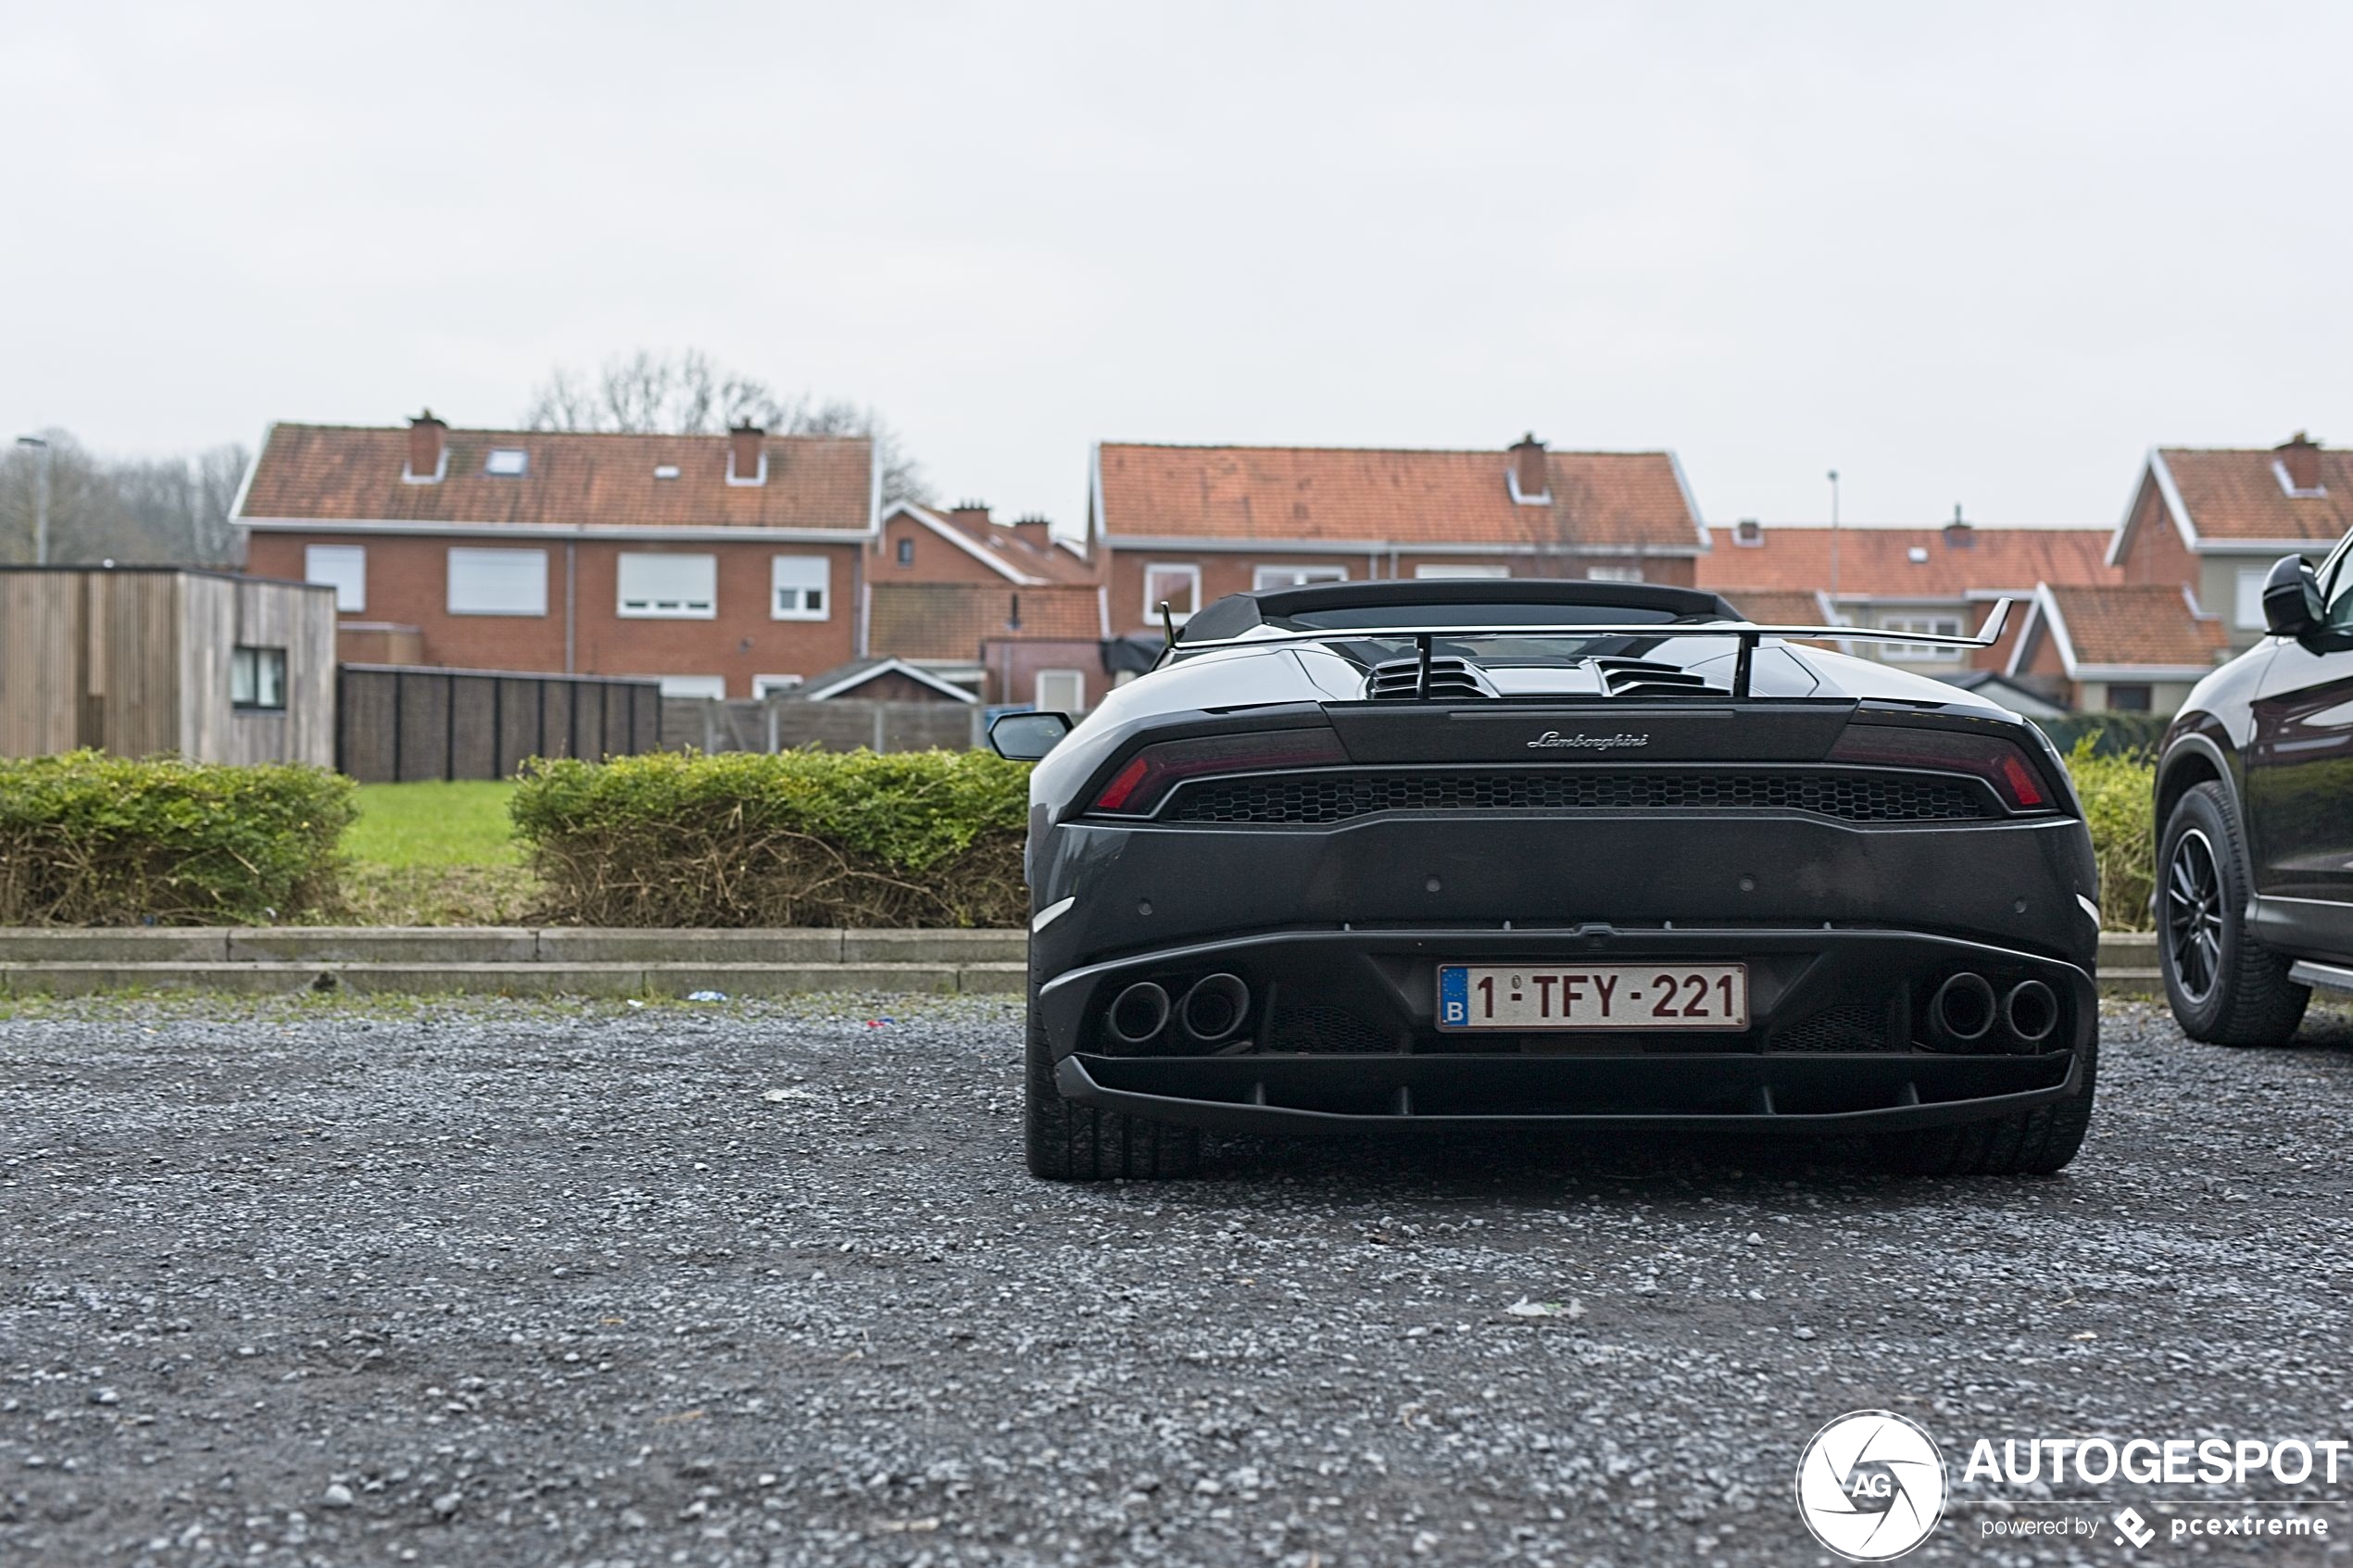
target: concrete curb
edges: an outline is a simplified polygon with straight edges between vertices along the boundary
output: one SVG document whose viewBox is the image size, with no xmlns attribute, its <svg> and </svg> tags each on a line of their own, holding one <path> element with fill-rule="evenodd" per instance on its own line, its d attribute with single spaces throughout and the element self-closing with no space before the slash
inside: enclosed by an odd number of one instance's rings
<svg viewBox="0 0 2353 1568">
<path fill-rule="evenodd" d="M 1025 957 L 1026 934 L 1020 930 L 657 929 L 484 927 L 288 927 L 263 928 L 0 928 L 0 963 L 209 963 L 649 964 L 711 961 L 790 964 L 1020 962 Z"/>
<path fill-rule="evenodd" d="M 1018 994 L 1024 989 L 1026 934 L 1018 930 L 628 930 L 571 928 L 284 927 L 277 928 L 0 928 L 0 991 L 60 996 L 132 989 L 195 989 L 253 994 L 345 990 L 363 994 L 458 994 L 534 996 L 680 997 L 706 989 L 736 997 L 769 997 L 824 992 Z"/>
<path fill-rule="evenodd" d="M 1019 995 L 1024 986 L 1025 965 L 997 963 L 961 965 L 917 963 L 812 964 L 698 963 L 636 965 L 613 963 L 167 962 L 0 964 L 0 993 L 76 996 L 118 991 L 195 990 L 261 995 L 347 991 L 356 994 L 615 997 L 681 997 L 713 990 L 731 997 L 773 997 L 828 992 Z"/>
<path fill-rule="evenodd" d="M 837 991 L 1016 994 L 1025 987 L 1026 933 L 1014 930 L 659 930 L 497 927 L 274 928 L 0 928 L 0 992 L 76 995 L 120 989 L 202 989 L 258 994 L 337 989 L 383 994 L 682 996 L 700 990 L 764 997 Z M 2111 932 L 2100 938 L 2099 985 L 2106 996 L 2161 995 L 2154 934 Z"/>
</svg>

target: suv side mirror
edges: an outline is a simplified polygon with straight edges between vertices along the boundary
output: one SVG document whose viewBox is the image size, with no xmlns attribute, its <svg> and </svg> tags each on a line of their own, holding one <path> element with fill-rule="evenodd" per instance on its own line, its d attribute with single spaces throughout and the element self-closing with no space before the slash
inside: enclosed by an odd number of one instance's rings
<svg viewBox="0 0 2353 1568">
<path fill-rule="evenodd" d="M 2316 576 L 2311 567 L 2298 555 L 2281 558 L 2269 571 L 2262 593 L 2262 604 L 2268 633 L 2291 638 L 2301 637 L 2319 628 L 2324 614 Z"/>
<path fill-rule="evenodd" d="M 1009 759 L 1034 761 L 1044 757 L 1075 728 L 1069 716 L 1059 712 L 1035 711 L 1001 714 L 990 724 L 988 734 L 990 747 L 999 755 Z"/>
</svg>

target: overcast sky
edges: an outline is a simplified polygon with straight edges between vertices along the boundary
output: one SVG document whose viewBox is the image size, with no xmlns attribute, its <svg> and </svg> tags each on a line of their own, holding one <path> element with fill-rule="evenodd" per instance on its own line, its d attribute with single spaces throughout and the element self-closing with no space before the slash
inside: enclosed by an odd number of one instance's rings
<svg viewBox="0 0 2353 1568">
<path fill-rule="evenodd" d="M 2297 430 L 2353 445 L 2351 6 L 2121 5 L 1076 6 L 479 5 L 115 6 L 0 2 L 0 433 L 55 425 L 123 456 L 257 438 L 268 420 L 390 423 L 427 404 L 455 424 L 511 423 L 545 370 L 641 347 L 695 346 L 781 387 L 870 402 L 900 429 L 939 494 L 1078 521 L 1092 440 L 1500 447 L 1530 429 L 1557 447 L 1677 449 L 1710 521 L 1818 519 L 1838 468 L 1847 519 L 2113 523 L 2150 445 L 2272 445 Z"/>
</svg>

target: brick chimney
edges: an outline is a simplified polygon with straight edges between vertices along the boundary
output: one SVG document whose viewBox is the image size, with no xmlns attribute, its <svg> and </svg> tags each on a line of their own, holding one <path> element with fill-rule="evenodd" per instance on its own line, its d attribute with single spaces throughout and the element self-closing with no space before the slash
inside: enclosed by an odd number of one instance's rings
<svg viewBox="0 0 2353 1568">
<path fill-rule="evenodd" d="M 729 427 L 730 445 L 728 482 L 740 486 L 764 483 L 762 444 L 766 433 L 762 427 L 747 423 Z"/>
<path fill-rule="evenodd" d="M 960 500 L 949 511 L 950 518 L 960 525 L 984 530 L 990 525 L 990 508 L 987 502 L 975 500 Z"/>
<path fill-rule="evenodd" d="M 407 479 L 418 483 L 436 483 L 441 475 L 446 448 L 447 425 L 432 414 L 428 408 L 409 421 Z"/>
<path fill-rule="evenodd" d="M 2292 491 L 2302 493 L 2319 491 L 2322 488 L 2320 469 L 2321 445 L 2300 430 L 2287 442 L 2274 448 L 2276 458 Z"/>
<path fill-rule="evenodd" d="M 1047 550 L 1051 546 L 1050 521 L 1041 515 L 1032 514 L 1018 519 L 1011 525 L 1016 537 L 1040 552 Z"/>
<path fill-rule="evenodd" d="M 1520 505 L 1550 504 L 1546 447 L 1530 432 L 1517 444 L 1509 448 L 1513 498 Z"/>
<path fill-rule="evenodd" d="M 1952 520 L 1943 529 L 1943 538 L 1946 548 L 1969 548 L 1973 544 L 1973 525 L 1966 521 L 1960 504 L 1956 504 Z"/>
</svg>

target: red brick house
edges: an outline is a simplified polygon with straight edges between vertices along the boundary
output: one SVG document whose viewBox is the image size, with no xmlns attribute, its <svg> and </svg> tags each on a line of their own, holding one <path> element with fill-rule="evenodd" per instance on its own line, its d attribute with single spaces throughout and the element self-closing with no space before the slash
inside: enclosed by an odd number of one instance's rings
<svg viewBox="0 0 2353 1568">
<path fill-rule="evenodd" d="M 2228 634 L 2220 616 L 2198 611 L 2187 590 L 2177 583 L 2108 583 L 2093 585 L 2038 584 L 2007 663 L 2006 673 L 2021 684 L 2050 694 L 2074 711 L 2175 713 L 2190 689 L 2227 651 Z"/>
<path fill-rule="evenodd" d="M 1010 523 L 996 522 L 985 503 L 967 501 L 949 508 L 931 508 L 905 501 L 894 503 L 883 513 L 870 580 L 875 583 L 968 583 L 990 586 L 1093 583 L 1096 569 L 1077 544 L 1053 538 L 1047 519 L 1031 515 Z"/>
<path fill-rule="evenodd" d="M 875 647 L 974 690 L 989 705 L 1028 705 L 1076 713 L 1091 709 L 1111 684 L 1102 659 L 1103 626 L 1102 590 L 1089 583 L 1021 587 L 1009 584 L 883 583 L 873 584 L 871 626 Z"/>
<path fill-rule="evenodd" d="M 1072 542 L 1055 539 L 1042 517 L 999 524 L 977 501 L 940 510 L 901 502 L 885 511 L 867 590 L 870 646 L 875 654 L 894 656 L 970 689 L 989 705 L 1026 705 L 1076 713 L 1090 709 L 1112 684 L 1101 648 L 1107 635 L 1104 594 L 1094 566 Z"/>
<path fill-rule="evenodd" d="M 1103 442 L 1093 453 L 1088 536 L 1108 591 L 1108 615 L 1114 632 L 1155 629 L 1163 599 L 1180 621 L 1220 595 L 1285 583 L 1447 576 L 1566 575 L 1690 585 L 1711 542 L 1678 463 L 1671 453 L 1555 453 L 1529 436 L 1508 449 L 1490 451 L 1163 445 Z"/>
<path fill-rule="evenodd" d="M 1854 643 L 1847 650 L 1938 676 L 1964 669 L 2003 670 L 2037 583 L 2117 581 L 2118 574 L 2103 558 L 2111 535 L 2104 529 L 1981 528 L 1958 520 L 1939 527 L 1762 525 L 1751 521 L 1712 530 L 1716 548 L 1699 560 L 1698 585 L 1718 592 L 1755 620 L 1804 610 L 1789 619 L 1946 634 L 1973 634 L 1997 599 L 2014 600 L 2002 644 L 1978 654 L 1925 645 Z"/>
<path fill-rule="evenodd" d="M 773 436 L 752 427 L 708 437 L 453 429 L 426 412 L 405 429 L 276 424 L 267 433 L 231 519 L 245 533 L 249 571 L 336 586 L 340 621 L 367 641 L 418 649 L 422 661 L 440 666 L 659 677 L 669 695 L 746 696 L 841 665 L 864 652 L 858 611 L 878 525 L 878 468 L 865 437 Z"/>
<path fill-rule="evenodd" d="M 2157 448 L 2148 455 L 2126 514 L 2112 533 L 2107 558 L 2121 581 L 2138 584 L 2181 584 L 2190 587 L 2202 612 L 2220 617 L 2233 653 L 2253 646 L 2264 633 L 2259 589 L 2271 564 L 2282 555 L 2299 552 L 2316 562 L 2353 526 L 2353 453 L 2325 449 L 2302 433 L 2271 449 Z"/>
</svg>

